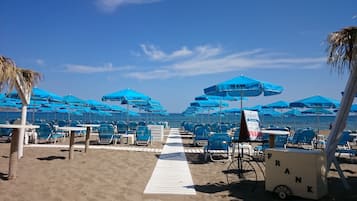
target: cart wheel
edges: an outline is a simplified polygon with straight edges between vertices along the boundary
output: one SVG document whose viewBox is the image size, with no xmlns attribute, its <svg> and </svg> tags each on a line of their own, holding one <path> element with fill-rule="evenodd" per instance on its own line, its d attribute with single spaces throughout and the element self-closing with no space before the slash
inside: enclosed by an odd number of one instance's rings
<svg viewBox="0 0 357 201">
<path fill-rule="evenodd" d="M 284 185 L 280 185 L 278 186 L 274 189 L 275 194 L 276 192 L 278 196 L 278 197 L 283 200 L 284 200 L 289 196 L 292 194 L 290 189 L 286 186 Z"/>
</svg>

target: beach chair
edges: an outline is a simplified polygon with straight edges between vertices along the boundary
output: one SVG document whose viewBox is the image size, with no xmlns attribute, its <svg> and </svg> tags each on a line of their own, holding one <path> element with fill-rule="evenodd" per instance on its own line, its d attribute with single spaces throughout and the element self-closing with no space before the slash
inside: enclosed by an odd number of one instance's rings
<svg viewBox="0 0 357 201">
<path fill-rule="evenodd" d="M 340 156 L 341 158 L 341 154 L 348 154 L 350 158 L 351 160 L 352 158 L 352 157 L 357 155 L 357 150 L 352 149 L 351 145 L 349 144 L 353 141 L 353 137 L 351 136 L 350 135 L 351 131 L 344 131 L 342 134 L 342 135 L 338 144 L 337 145 L 336 152 L 339 158 Z"/>
<path fill-rule="evenodd" d="M 209 158 L 211 161 L 215 161 L 230 160 L 230 156 L 231 138 L 227 133 L 216 133 L 211 135 L 208 138 L 208 142 L 206 146 L 204 146 L 204 158 L 207 162 Z"/>
<path fill-rule="evenodd" d="M 40 125 L 39 123 L 39 128 L 36 129 L 37 134 L 37 138 L 38 142 L 44 142 L 46 143 L 51 142 L 55 143 L 59 141 L 59 140 L 63 140 L 65 136 L 63 133 L 59 133 L 55 132 L 54 128 L 49 124 L 47 123 L 41 123 Z"/>
<path fill-rule="evenodd" d="M 138 123 L 135 121 L 130 121 L 128 124 L 128 129 L 127 134 L 135 134 L 136 128 L 137 130 Z"/>
<path fill-rule="evenodd" d="M 114 140 L 114 142 L 117 141 L 118 138 L 120 138 L 120 136 L 115 136 L 114 127 L 112 124 L 101 124 L 98 129 L 99 144 L 111 144 Z"/>
<path fill-rule="evenodd" d="M 116 124 L 117 128 L 117 132 L 120 134 L 126 134 L 126 133 L 128 129 L 128 128 L 127 124 L 123 121 L 120 121 Z"/>
<path fill-rule="evenodd" d="M 208 125 L 204 125 L 200 124 L 195 126 L 193 134 L 193 145 L 196 146 L 203 146 L 207 144 L 208 138 L 209 133 L 210 135 L 211 130 L 209 126 Z"/>
<path fill-rule="evenodd" d="M 138 126 L 137 130 L 136 131 L 136 145 L 147 145 L 151 144 L 151 138 L 152 138 L 150 129 L 146 126 Z"/>
<path fill-rule="evenodd" d="M 0 128 L 0 139 L 5 140 L 3 141 L 9 142 L 11 141 L 12 129 L 6 128 Z M 5 123 L 4 121 L 3 123 Z M 7 121 L 6 123 L 8 123 Z"/>
<path fill-rule="evenodd" d="M 288 142 L 287 146 L 291 146 L 301 148 L 313 149 L 315 147 L 314 144 L 316 136 L 316 134 L 313 129 L 307 128 L 305 129 L 299 129 L 295 132 L 293 136 L 288 138 Z"/>
<path fill-rule="evenodd" d="M 263 143 L 260 145 L 254 147 L 254 157 L 259 160 L 264 160 L 264 153 L 266 149 L 270 147 L 269 140 L 269 135 L 267 134 L 263 134 L 262 139 L 261 139 Z M 288 139 L 288 135 L 276 135 L 275 137 L 274 144 L 274 148 L 286 148 L 286 146 Z"/>
</svg>

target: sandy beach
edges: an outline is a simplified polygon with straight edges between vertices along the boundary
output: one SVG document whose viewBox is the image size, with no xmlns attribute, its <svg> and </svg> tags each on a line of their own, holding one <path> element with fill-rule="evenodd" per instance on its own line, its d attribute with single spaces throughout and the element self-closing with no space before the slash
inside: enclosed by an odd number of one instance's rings
<svg viewBox="0 0 357 201">
<path fill-rule="evenodd" d="M 260 177 L 255 191 L 251 191 L 251 184 L 227 185 L 225 173 L 228 163 L 220 162 L 204 162 L 202 154 L 196 153 L 186 153 L 186 155 L 197 195 L 160 195 L 144 194 L 144 189 L 150 178 L 160 154 L 151 152 L 124 151 L 114 150 L 91 150 L 85 154 L 83 149 L 76 149 L 74 160 L 68 160 L 68 150 L 64 148 L 41 148 L 25 147 L 24 156 L 18 163 L 17 176 L 15 180 L 7 181 L 10 143 L 0 143 L 0 200 L 8 201 L 33 200 L 39 201 L 82 200 L 100 200 L 104 201 L 119 200 L 125 201 L 136 200 L 152 201 L 211 200 L 278 200 L 274 195 L 264 190 L 264 181 Z M 329 178 L 329 194 L 321 200 L 357 200 L 357 168 L 356 161 L 341 160 L 341 166 L 351 186 L 351 190 L 344 190 L 335 170 L 330 171 Z M 183 138 L 184 147 L 189 148 L 192 141 L 188 138 Z M 162 148 L 164 144 L 156 143 L 151 147 Z M 77 138 L 76 143 L 82 143 L 83 138 Z M 303 200 L 300 198 L 294 197 L 289 200 Z M 130 146 L 128 145 L 116 145 L 120 146 Z"/>
</svg>

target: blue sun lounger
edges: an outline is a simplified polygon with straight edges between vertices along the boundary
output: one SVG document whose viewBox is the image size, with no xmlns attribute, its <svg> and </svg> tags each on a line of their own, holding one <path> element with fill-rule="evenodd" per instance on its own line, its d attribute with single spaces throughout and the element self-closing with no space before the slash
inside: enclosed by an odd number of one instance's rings
<svg viewBox="0 0 357 201">
<path fill-rule="evenodd" d="M 136 131 L 136 145 L 147 145 L 151 144 L 151 133 L 150 129 L 146 126 L 138 126 L 137 130 Z"/>
<path fill-rule="evenodd" d="M 99 144 L 110 144 L 120 136 L 115 136 L 114 127 L 112 124 L 101 124 L 99 128 L 98 127 Z"/>
<path fill-rule="evenodd" d="M 227 133 L 214 133 L 216 134 L 209 135 L 207 144 L 204 148 L 204 158 L 207 162 L 209 158 L 211 161 L 226 160 L 230 160 L 230 156 L 231 138 Z"/>
<path fill-rule="evenodd" d="M 337 146 L 336 152 L 340 158 L 341 154 L 348 154 L 350 158 L 357 155 L 357 150 L 352 149 L 351 145 L 350 144 L 353 140 L 353 139 L 350 135 L 351 132 L 349 131 L 344 131 Z"/>
<path fill-rule="evenodd" d="M 59 132 L 55 132 L 53 127 L 50 124 L 46 123 L 41 123 L 40 125 L 39 123 L 39 127 L 40 128 L 36 129 L 37 133 L 37 137 L 40 142 L 52 142 L 56 143 L 59 139 L 64 139 L 65 135 L 64 134 Z"/>
<path fill-rule="evenodd" d="M 210 127 L 206 125 L 196 125 L 194 129 L 193 136 L 193 145 L 198 146 L 200 146 L 207 145 L 208 137 L 211 131 Z"/>
</svg>

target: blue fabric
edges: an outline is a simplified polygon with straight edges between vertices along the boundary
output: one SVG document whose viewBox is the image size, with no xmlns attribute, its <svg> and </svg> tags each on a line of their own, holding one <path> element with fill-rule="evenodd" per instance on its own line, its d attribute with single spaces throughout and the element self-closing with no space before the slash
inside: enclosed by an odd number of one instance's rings
<svg viewBox="0 0 357 201">
<path fill-rule="evenodd" d="M 146 141 L 146 142 L 151 140 L 151 131 L 147 128 L 149 127 L 143 126 L 139 126 L 137 130 L 136 131 L 136 140 L 139 141 Z"/>
<path fill-rule="evenodd" d="M 231 137 L 226 133 L 216 133 L 214 134 L 209 136 L 208 139 L 208 143 L 206 147 L 204 148 L 207 150 L 223 150 L 228 151 L 228 150 L 230 146 L 232 141 L 231 142 Z"/>
</svg>

